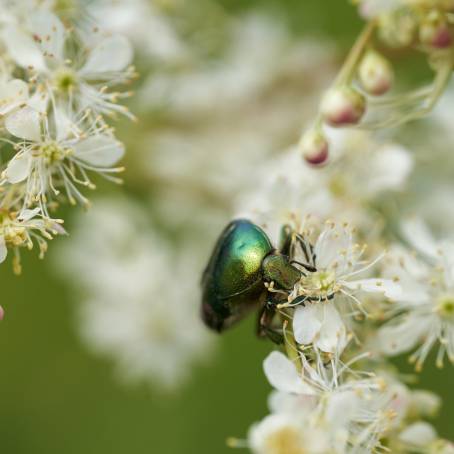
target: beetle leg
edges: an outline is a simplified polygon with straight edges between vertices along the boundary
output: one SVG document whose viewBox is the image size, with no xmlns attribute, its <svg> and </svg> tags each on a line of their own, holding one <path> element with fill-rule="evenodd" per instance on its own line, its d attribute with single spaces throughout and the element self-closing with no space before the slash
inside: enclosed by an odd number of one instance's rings
<svg viewBox="0 0 454 454">
<path fill-rule="evenodd" d="M 301 247 L 307 262 L 314 264 L 314 260 L 315 258 L 313 248 L 313 246 L 307 241 L 301 235 L 297 233 L 295 233 L 296 239 L 300 245 Z"/>
<path fill-rule="evenodd" d="M 311 265 L 294 260 L 292 260 L 291 259 L 290 264 L 297 264 L 301 266 L 306 270 L 310 272 L 315 272 L 317 271 L 316 268 Z"/>
<path fill-rule="evenodd" d="M 279 244 L 279 251 L 284 255 L 290 256 L 291 252 L 292 252 L 293 240 L 293 231 L 291 227 L 287 224 L 281 228 L 281 236 Z"/>
<path fill-rule="evenodd" d="M 267 301 L 263 306 L 260 311 L 258 316 L 257 331 L 257 335 L 262 338 L 267 337 L 273 342 L 279 345 L 284 342 L 284 338 L 282 333 L 280 333 L 271 327 L 276 311 L 275 312 L 275 307 L 276 303 L 273 301 Z"/>
</svg>

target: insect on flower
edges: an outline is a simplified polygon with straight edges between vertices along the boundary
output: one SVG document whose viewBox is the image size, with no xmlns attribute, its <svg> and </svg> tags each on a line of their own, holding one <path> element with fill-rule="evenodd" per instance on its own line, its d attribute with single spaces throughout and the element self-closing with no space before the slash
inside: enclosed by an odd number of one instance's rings
<svg viewBox="0 0 454 454">
<path fill-rule="evenodd" d="M 247 220 L 242 219 L 231 222 L 222 233 L 202 277 L 203 296 L 202 301 L 202 315 L 205 322 L 210 328 L 220 332 L 234 324 L 241 319 L 251 310 L 257 307 L 261 307 L 258 330 L 260 335 L 267 335 L 276 342 L 280 342 L 280 334 L 274 331 L 271 327 L 277 305 L 287 301 L 287 297 L 304 274 L 304 270 L 313 271 L 313 267 L 308 264 L 294 261 L 292 257 L 295 243 L 299 242 L 302 247 L 307 247 L 301 238 L 288 226 L 282 227 L 280 246 L 274 249 L 267 235 L 261 228 Z"/>
</svg>

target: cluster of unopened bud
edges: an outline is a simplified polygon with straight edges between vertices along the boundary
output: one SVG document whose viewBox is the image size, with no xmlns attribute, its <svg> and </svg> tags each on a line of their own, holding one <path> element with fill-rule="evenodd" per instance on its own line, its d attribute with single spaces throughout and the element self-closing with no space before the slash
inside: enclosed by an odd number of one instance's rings
<svg viewBox="0 0 454 454">
<path fill-rule="evenodd" d="M 390 90 L 394 81 L 394 73 L 392 65 L 381 53 L 370 47 L 373 36 L 379 35 L 390 47 L 417 47 L 432 56 L 448 57 L 451 53 L 445 51 L 454 45 L 454 9 L 454 0 L 407 0 L 399 7 L 372 18 L 365 30 L 358 39 L 341 71 L 335 84 L 324 96 L 321 103 L 316 127 L 304 134 L 300 142 L 300 147 L 305 161 L 309 164 L 319 166 L 327 162 L 329 155 L 329 145 L 323 131 L 323 124 L 334 127 L 356 126 L 362 121 L 368 107 L 375 102 L 368 97 L 382 96 Z"/>
<path fill-rule="evenodd" d="M 339 84 L 330 89 L 323 98 L 320 107 L 320 117 L 322 122 L 332 127 L 354 126 L 360 122 L 366 112 L 367 102 L 366 95 L 379 96 L 389 91 L 393 83 L 394 77 L 393 69 L 389 61 L 375 50 L 369 50 L 364 55 L 355 69 L 357 84 L 361 88 L 356 88 L 352 83 Z M 300 142 L 300 149 L 305 160 L 309 165 L 319 166 L 327 162 L 329 155 L 329 144 L 320 126 L 305 133 Z"/>
<path fill-rule="evenodd" d="M 385 43 L 392 47 L 396 47 L 423 46 L 429 51 L 448 48 L 453 44 L 454 40 L 453 28 L 449 16 L 450 13 L 454 12 L 454 2 L 451 0 L 445 1 L 433 2 L 417 2 L 395 10 L 383 15 L 379 19 L 379 34 Z"/>
</svg>

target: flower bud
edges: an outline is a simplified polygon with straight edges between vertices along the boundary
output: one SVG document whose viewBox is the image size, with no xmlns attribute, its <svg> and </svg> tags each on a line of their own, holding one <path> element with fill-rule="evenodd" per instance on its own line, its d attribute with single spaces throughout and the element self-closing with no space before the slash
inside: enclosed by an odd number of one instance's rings
<svg viewBox="0 0 454 454">
<path fill-rule="evenodd" d="M 451 29 L 443 16 L 437 12 L 433 12 L 427 16 L 425 20 L 421 24 L 419 31 L 419 38 L 422 44 L 439 49 L 443 49 L 451 46 L 453 42 L 453 37 Z"/>
<path fill-rule="evenodd" d="M 0 321 L 2 321 L 4 317 L 4 310 L 2 306 L 0 306 Z"/>
<path fill-rule="evenodd" d="M 369 51 L 364 57 L 360 64 L 358 74 L 360 82 L 365 91 L 376 96 L 386 93 L 391 87 L 394 77 L 393 71 L 390 63 L 385 58 L 375 51 Z"/>
<path fill-rule="evenodd" d="M 384 15 L 380 18 L 378 33 L 382 41 L 386 42 L 386 45 L 395 48 L 404 48 L 413 44 L 416 39 L 419 23 L 419 18 L 412 9 L 406 8 L 401 8 Z"/>
<path fill-rule="evenodd" d="M 411 404 L 408 410 L 415 419 L 424 418 L 432 418 L 437 415 L 441 405 L 441 400 L 439 396 L 431 392 L 423 390 L 415 390 L 412 394 Z"/>
<path fill-rule="evenodd" d="M 322 165 L 326 163 L 329 155 L 329 146 L 328 142 L 322 132 L 314 129 L 309 131 L 305 133 L 301 139 L 299 146 L 302 152 L 303 157 L 307 163 L 314 166 L 318 166 Z"/>
<path fill-rule="evenodd" d="M 329 90 L 323 98 L 321 106 L 321 112 L 325 121 L 332 126 L 339 126 L 357 124 L 365 113 L 366 105 L 365 98 L 357 91 L 351 87 L 343 86 L 345 87 L 336 88 Z"/>
</svg>

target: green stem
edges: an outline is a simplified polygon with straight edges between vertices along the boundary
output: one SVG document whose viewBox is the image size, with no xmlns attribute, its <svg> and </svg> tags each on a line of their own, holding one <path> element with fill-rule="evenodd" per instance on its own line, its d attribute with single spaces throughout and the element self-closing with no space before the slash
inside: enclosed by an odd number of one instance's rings
<svg viewBox="0 0 454 454">
<path fill-rule="evenodd" d="M 365 27 L 358 38 L 351 50 L 344 63 L 335 81 L 335 85 L 346 85 L 350 84 L 354 76 L 355 71 L 358 63 L 371 37 L 376 25 L 376 21 L 370 21 Z"/>
<path fill-rule="evenodd" d="M 285 334 L 285 347 L 286 353 L 289 359 L 294 363 L 297 368 L 299 372 L 302 372 L 302 365 L 300 356 L 298 352 L 298 348 L 294 336 L 293 329 L 291 325 L 288 321 L 287 317 L 283 316 L 283 327 Z M 286 312 L 287 316 L 289 314 Z"/>
</svg>

